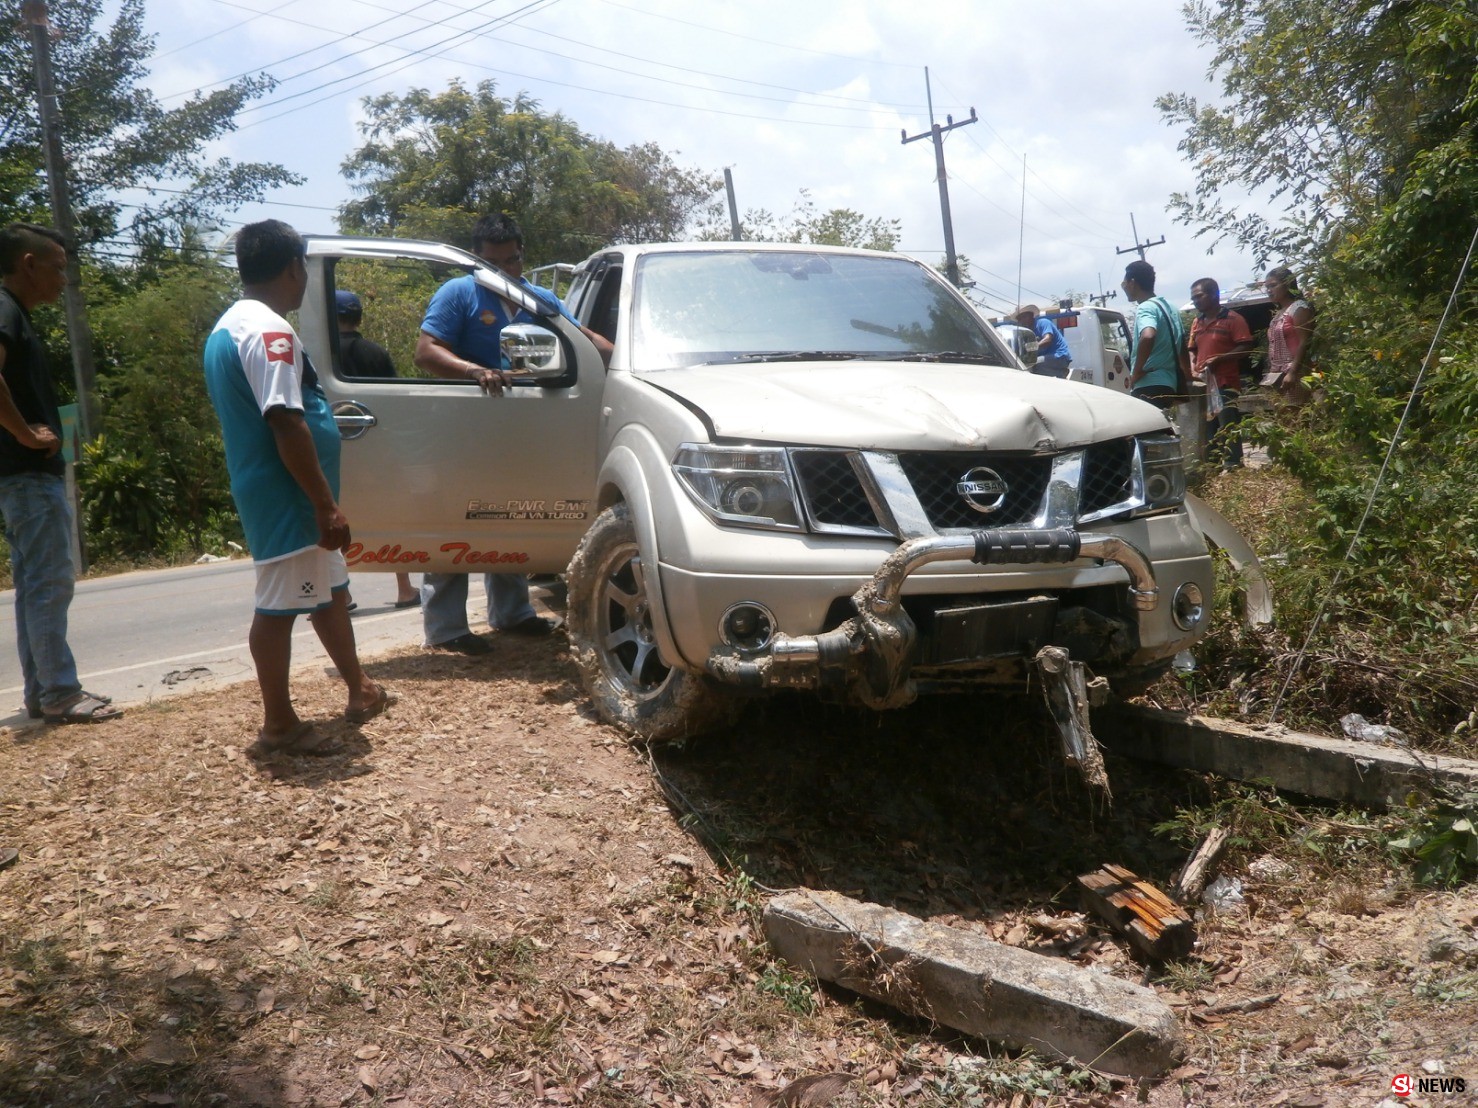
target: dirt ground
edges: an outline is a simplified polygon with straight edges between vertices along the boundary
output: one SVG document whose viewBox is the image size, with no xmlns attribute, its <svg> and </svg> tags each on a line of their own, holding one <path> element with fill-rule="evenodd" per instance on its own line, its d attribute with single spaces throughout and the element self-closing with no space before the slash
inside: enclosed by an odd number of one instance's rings
<svg viewBox="0 0 1478 1108">
<path fill-rule="evenodd" d="M 1117 803 L 1101 812 L 1053 755 L 1048 731 L 1027 706 L 987 699 L 933 700 L 880 719 L 789 697 L 751 706 L 735 730 L 651 758 L 590 717 L 560 636 L 545 642 L 502 642 L 488 660 L 403 651 L 368 666 L 401 700 L 360 732 L 329 722 L 349 745 L 340 757 L 256 762 L 243 754 L 258 722 L 251 685 L 155 704 L 104 726 L 20 730 L 0 740 L 0 844 L 20 847 L 20 862 L 0 873 L 0 1105 L 751 1105 L 808 1102 L 774 1093 L 804 1075 L 847 1074 L 837 1105 L 1355 1105 L 1381 1102 L 1397 1073 L 1464 1077 L 1467 1095 L 1420 1094 L 1391 1104 L 1473 1103 L 1478 1085 L 1478 895 L 1423 893 L 1383 860 L 1365 816 L 1290 804 L 1263 835 L 1224 783 L 1109 757 Z M 1013 1055 L 817 984 L 768 954 L 757 921 L 767 891 L 798 886 L 838 890 L 1152 985 L 1176 1008 L 1190 1046 L 1187 1063 L 1163 1081 L 1138 1087 L 1032 1055 Z M 1153 828 L 1216 802 L 1245 821 L 1224 871 L 1244 881 L 1245 903 L 1202 921 L 1195 957 L 1147 974 L 1118 939 L 1078 911 L 1072 877 L 1115 861 L 1166 887 L 1189 843 Z M 303 713 L 325 721 L 342 711 L 340 687 L 320 672 L 296 680 Z M 1236 1002 L 1277 994 L 1268 1007 L 1239 1012 Z"/>
</svg>

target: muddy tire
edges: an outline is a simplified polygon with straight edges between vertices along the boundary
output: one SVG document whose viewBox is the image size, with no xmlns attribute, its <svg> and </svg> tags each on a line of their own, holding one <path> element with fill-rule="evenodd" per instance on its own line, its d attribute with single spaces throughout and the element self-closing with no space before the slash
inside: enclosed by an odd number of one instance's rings
<svg viewBox="0 0 1478 1108">
<path fill-rule="evenodd" d="M 567 628 L 572 652 L 588 693 L 602 719 L 650 743 L 675 742 L 725 724 L 733 717 L 735 696 L 708 678 L 671 666 L 663 659 L 653 635 L 645 569 L 634 526 L 624 503 L 603 510 L 582 540 L 566 573 L 569 586 Z"/>
</svg>

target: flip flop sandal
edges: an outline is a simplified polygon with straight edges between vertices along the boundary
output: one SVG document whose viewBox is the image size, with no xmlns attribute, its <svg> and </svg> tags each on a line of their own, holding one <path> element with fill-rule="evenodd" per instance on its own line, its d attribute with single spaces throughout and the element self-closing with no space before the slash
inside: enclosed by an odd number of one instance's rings
<svg viewBox="0 0 1478 1108">
<path fill-rule="evenodd" d="M 29 718 L 35 720 L 43 719 L 46 715 L 40 705 L 27 703 L 25 707 Z M 80 694 L 110 706 L 114 700 L 108 695 L 94 694 L 84 690 Z"/>
<path fill-rule="evenodd" d="M 387 708 L 398 701 L 398 697 L 381 686 L 377 686 L 377 697 L 372 703 L 362 708 L 346 710 L 345 720 L 352 725 L 361 725 L 384 713 Z"/>
<path fill-rule="evenodd" d="M 123 711 L 105 700 L 83 692 L 68 700 L 59 710 L 54 711 L 43 709 L 43 717 L 48 724 L 81 724 L 102 722 L 123 716 Z"/>
<path fill-rule="evenodd" d="M 302 721 L 285 735 L 270 737 L 260 731 L 256 741 L 249 749 L 250 754 L 280 754 L 321 757 L 336 754 L 342 751 L 343 743 L 318 731 L 312 722 Z"/>
<path fill-rule="evenodd" d="M 402 600 L 397 600 L 393 602 L 394 609 L 404 609 L 421 606 L 422 600 L 419 595 L 413 598 Z"/>
</svg>

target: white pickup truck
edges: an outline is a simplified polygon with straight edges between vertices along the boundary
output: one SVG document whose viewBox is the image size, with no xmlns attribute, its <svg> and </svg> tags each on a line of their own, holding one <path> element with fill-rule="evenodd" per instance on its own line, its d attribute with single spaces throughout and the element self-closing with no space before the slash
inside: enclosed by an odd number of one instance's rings
<svg viewBox="0 0 1478 1108">
<path fill-rule="evenodd" d="M 988 687 L 1020 690 L 1041 671 L 1044 647 L 1124 689 L 1139 687 L 1206 632 L 1214 575 L 1206 540 L 1187 510 L 1180 442 L 1156 408 L 1114 391 L 1023 374 L 989 326 L 932 270 L 901 255 L 817 247 L 728 243 L 623 246 L 600 252 L 578 267 L 566 300 L 578 320 L 615 343 L 609 370 L 580 331 L 557 315 L 504 330 L 505 352 L 528 382 L 495 399 L 469 383 L 412 376 L 410 354 L 422 308 L 441 280 L 465 273 L 537 314 L 540 303 L 468 253 L 442 244 L 314 236 L 308 246 L 310 282 L 299 325 L 343 433 L 343 505 L 355 533 L 348 559 L 355 570 L 566 572 L 569 585 L 568 635 L 590 696 L 604 718 L 650 740 L 676 739 L 721 723 L 742 694 L 794 687 L 884 710 L 926 692 Z M 332 306 L 338 288 L 355 290 L 366 302 L 365 332 L 389 346 L 403 377 L 355 380 L 342 372 Z"/>
</svg>

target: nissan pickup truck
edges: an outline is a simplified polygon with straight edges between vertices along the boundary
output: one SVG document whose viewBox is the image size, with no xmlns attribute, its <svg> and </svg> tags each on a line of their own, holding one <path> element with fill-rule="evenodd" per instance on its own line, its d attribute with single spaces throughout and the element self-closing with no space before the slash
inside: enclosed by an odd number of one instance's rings
<svg viewBox="0 0 1478 1108">
<path fill-rule="evenodd" d="M 701 243 L 613 246 L 577 266 L 565 299 L 576 319 L 615 344 L 609 368 L 577 327 L 471 254 L 449 246 L 396 239 L 313 237 L 308 241 L 309 287 L 298 325 L 343 434 L 343 507 L 353 527 L 353 570 L 565 573 L 568 584 L 567 634 L 587 692 L 602 718 L 650 741 L 675 740 L 722 724 L 744 696 L 791 688 L 880 710 L 903 706 L 925 692 L 1027 688 L 1048 650 L 1124 692 L 1140 689 L 1206 633 L 1214 579 L 1206 538 L 1188 510 L 1180 442 L 1158 409 L 1116 391 L 1025 374 L 990 326 L 930 267 L 897 254 L 797 245 Z M 443 279 L 466 274 L 539 318 L 503 331 L 503 353 L 519 384 L 496 398 L 469 382 L 418 377 L 410 361 L 422 309 Z M 401 375 L 389 380 L 345 375 L 332 310 L 337 289 L 355 290 L 366 304 L 363 331 L 390 349 Z"/>
</svg>

